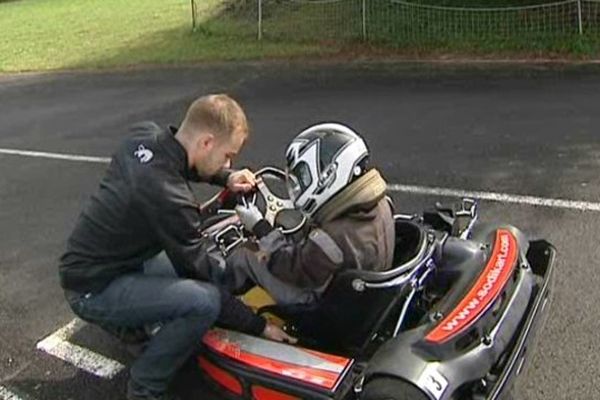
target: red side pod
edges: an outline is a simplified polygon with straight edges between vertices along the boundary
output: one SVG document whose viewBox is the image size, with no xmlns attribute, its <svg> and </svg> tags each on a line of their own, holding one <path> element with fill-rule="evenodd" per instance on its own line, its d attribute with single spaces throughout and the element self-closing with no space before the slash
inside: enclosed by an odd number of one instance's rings
<svg viewBox="0 0 600 400">
<path fill-rule="evenodd" d="M 252 396 L 254 400 L 300 400 L 300 398 L 279 392 L 275 390 L 266 388 L 261 386 L 254 386 L 254 384 L 251 388 Z"/>
<path fill-rule="evenodd" d="M 489 308 L 502 291 L 510 277 L 518 257 L 518 244 L 514 235 L 508 229 L 499 229 L 496 233 L 496 238 L 492 254 L 485 268 L 474 285 L 458 305 L 424 338 L 428 341 L 439 344 L 446 342 L 467 329 Z"/>
<path fill-rule="evenodd" d="M 203 342 L 210 350 L 253 368 L 310 384 L 333 392 L 338 384 L 344 377 L 353 360 L 346 358 L 297 347 L 282 344 L 230 331 L 218 329 L 212 329 L 203 337 Z"/>
<path fill-rule="evenodd" d="M 226 371 L 218 367 L 203 357 L 198 357 L 198 362 L 201 368 L 216 382 L 231 392 L 242 397 L 243 389 L 240 381 L 232 375 Z"/>
</svg>

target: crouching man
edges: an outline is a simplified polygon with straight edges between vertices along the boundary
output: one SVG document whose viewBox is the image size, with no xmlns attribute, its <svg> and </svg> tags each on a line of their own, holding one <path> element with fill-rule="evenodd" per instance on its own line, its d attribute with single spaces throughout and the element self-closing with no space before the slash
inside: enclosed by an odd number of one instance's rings
<svg viewBox="0 0 600 400">
<path fill-rule="evenodd" d="M 72 310 L 83 319 L 112 332 L 158 324 L 162 326 L 150 340 L 145 350 L 131 367 L 127 399 L 168 399 L 167 387 L 171 378 L 199 344 L 205 332 L 217 321 L 228 327 L 278 340 L 291 340 L 287 335 L 258 316 L 232 296 L 209 283 L 215 279 L 213 265 L 199 232 L 201 221 L 198 205 L 189 184 L 198 181 L 225 186 L 235 192 L 246 192 L 255 186 L 255 176 L 249 170 L 233 171 L 227 169 L 240 151 L 248 135 L 246 116 L 240 106 L 226 95 L 211 95 L 197 99 L 191 105 L 179 129 L 164 129 L 151 122 L 136 125 L 114 155 L 98 190 L 81 214 L 68 241 L 67 250 L 60 260 L 60 281 Z"/>
</svg>

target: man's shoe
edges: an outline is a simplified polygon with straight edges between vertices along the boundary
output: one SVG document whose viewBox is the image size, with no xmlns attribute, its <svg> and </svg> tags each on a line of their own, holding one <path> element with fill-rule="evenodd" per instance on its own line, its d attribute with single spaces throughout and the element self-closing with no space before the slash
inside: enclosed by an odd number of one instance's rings
<svg viewBox="0 0 600 400">
<path fill-rule="evenodd" d="M 171 394 L 165 393 L 153 393 L 147 389 L 136 383 L 130 379 L 128 382 L 127 391 L 127 400 L 181 400 L 176 396 Z"/>
</svg>

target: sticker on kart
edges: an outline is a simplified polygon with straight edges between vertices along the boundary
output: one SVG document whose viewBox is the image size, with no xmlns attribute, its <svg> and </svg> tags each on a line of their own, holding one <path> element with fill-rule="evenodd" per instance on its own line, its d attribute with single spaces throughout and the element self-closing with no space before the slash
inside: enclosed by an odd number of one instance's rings
<svg viewBox="0 0 600 400">
<path fill-rule="evenodd" d="M 492 254 L 486 266 L 473 286 L 462 300 L 426 337 L 427 341 L 439 344 L 448 341 L 471 326 L 478 318 L 482 314 L 490 307 L 506 285 L 512 273 L 518 257 L 518 245 L 515 237 L 508 229 L 499 229 L 496 233 L 496 238 Z"/>
</svg>

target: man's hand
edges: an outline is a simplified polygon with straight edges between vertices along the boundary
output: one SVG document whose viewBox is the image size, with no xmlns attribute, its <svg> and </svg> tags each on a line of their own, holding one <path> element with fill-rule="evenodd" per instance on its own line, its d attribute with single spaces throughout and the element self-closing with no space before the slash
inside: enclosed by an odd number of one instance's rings
<svg viewBox="0 0 600 400">
<path fill-rule="evenodd" d="M 297 339 L 289 335 L 279 327 L 267 321 L 267 323 L 264 330 L 262 336 L 268 339 L 279 342 L 284 342 L 288 343 L 293 344 L 297 343 Z"/>
<path fill-rule="evenodd" d="M 247 192 L 253 189 L 256 185 L 256 178 L 253 172 L 248 169 L 244 169 L 242 170 L 233 172 L 229 175 L 227 183 L 227 188 L 235 193 L 242 192 Z"/>
<path fill-rule="evenodd" d="M 254 227 L 260 220 L 264 219 L 264 216 L 255 204 L 248 204 L 247 206 L 239 205 L 234 208 L 240 220 L 244 226 L 247 231 L 252 232 Z"/>
</svg>

